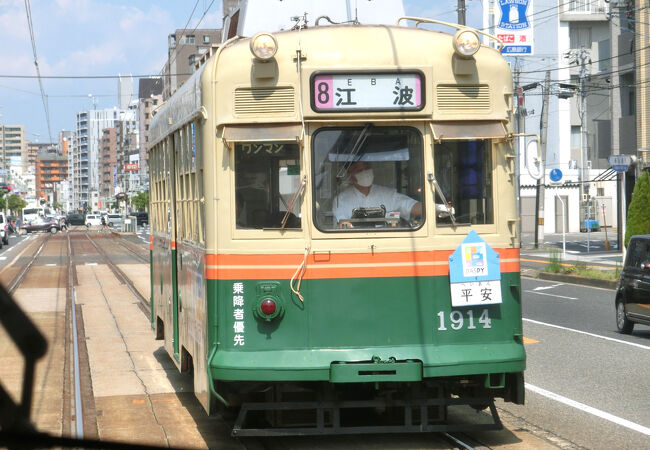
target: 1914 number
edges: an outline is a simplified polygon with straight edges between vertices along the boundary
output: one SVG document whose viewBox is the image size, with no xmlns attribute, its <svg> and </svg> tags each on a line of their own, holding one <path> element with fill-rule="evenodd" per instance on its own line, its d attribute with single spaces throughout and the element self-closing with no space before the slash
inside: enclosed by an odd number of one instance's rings
<svg viewBox="0 0 650 450">
<path fill-rule="evenodd" d="M 438 331 L 447 331 L 447 318 L 449 321 L 449 325 L 452 330 L 459 330 L 463 328 L 470 330 L 479 328 L 486 329 L 491 329 L 491 320 L 487 309 L 482 310 L 480 317 L 476 321 L 473 309 L 468 309 L 466 312 L 466 318 L 460 310 L 453 310 L 447 317 L 444 311 L 438 312 L 439 324 Z"/>
</svg>

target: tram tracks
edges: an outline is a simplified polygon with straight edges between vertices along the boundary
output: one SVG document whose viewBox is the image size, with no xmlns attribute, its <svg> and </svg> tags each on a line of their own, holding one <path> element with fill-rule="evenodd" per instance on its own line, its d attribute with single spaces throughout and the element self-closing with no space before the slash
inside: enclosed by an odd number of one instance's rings
<svg viewBox="0 0 650 450">
<path fill-rule="evenodd" d="M 105 262 L 113 273 L 133 294 L 139 300 L 139 306 L 148 318 L 151 314 L 151 307 L 148 299 L 146 299 L 141 295 L 128 275 L 123 272 L 112 260 L 106 251 L 86 232 L 85 236 L 103 258 Z M 124 249 L 125 248 L 141 260 L 147 263 L 149 262 L 148 260 L 144 261 L 143 257 L 139 255 L 136 251 L 123 244 L 118 240 Z"/>
</svg>

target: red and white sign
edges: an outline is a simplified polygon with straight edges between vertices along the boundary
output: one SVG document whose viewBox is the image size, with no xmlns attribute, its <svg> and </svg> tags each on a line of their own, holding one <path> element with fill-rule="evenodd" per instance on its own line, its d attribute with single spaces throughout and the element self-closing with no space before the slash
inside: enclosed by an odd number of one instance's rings
<svg viewBox="0 0 650 450">
<path fill-rule="evenodd" d="M 138 171 L 139 166 L 137 162 L 133 163 L 131 163 L 125 164 L 125 166 L 124 170 L 127 171 Z"/>
</svg>

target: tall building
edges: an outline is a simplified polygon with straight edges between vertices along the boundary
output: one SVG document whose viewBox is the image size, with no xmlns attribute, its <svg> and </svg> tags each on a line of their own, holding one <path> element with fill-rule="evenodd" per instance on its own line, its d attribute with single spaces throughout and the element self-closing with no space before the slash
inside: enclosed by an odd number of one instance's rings
<svg viewBox="0 0 650 450">
<path fill-rule="evenodd" d="M 635 34 L 637 41 L 635 45 L 636 53 L 636 84 L 638 92 L 635 98 L 637 114 L 637 131 L 636 136 L 638 145 L 635 154 L 637 154 L 640 162 L 638 166 L 639 170 L 650 167 L 650 90 L 648 86 L 648 82 L 650 58 L 650 16 L 647 1 L 637 0 L 629 0 L 625 2 L 627 17 L 631 16 L 632 20 L 627 22 Z"/>
<path fill-rule="evenodd" d="M 561 1 L 548 2 L 534 1 L 534 9 L 526 13 L 533 19 L 534 35 L 533 54 L 507 57 L 511 65 L 520 101 L 517 113 L 523 120 L 522 132 L 539 133 L 544 122 L 546 138 L 544 160 L 546 172 L 539 189 L 544 218 L 536 222 L 537 182 L 527 175 L 521 150 L 521 207 L 522 233 L 534 233 L 537 223 L 543 223 L 543 233 L 561 232 L 563 228 L 568 232 L 577 232 L 585 229 L 587 218 L 612 227 L 618 227 L 617 209 L 618 205 L 616 175 L 610 168 L 608 158 L 611 154 L 631 152 L 635 145 L 628 128 L 633 121 L 634 110 L 629 103 L 634 97 L 630 60 L 631 52 L 631 35 L 626 32 L 615 32 L 613 16 L 619 14 L 614 1 L 599 0 Z M 549 190 L 542 187 L 549 184 L 549 172 L 556 168 L 563 173 L 562 185 Z M 495 17 L 490 18 L 484 9 L 485 26 L 500 22 L 500 9 L 494 7 Z"/>
<path fill-rule="evenodd" d="M 130 166 L 131 160 L 131 155 L 138 155 L 137 159 L 139 159 L 139 132 L 137 123 L 138 111 L 138 102 L 133 102 L 127 112 L 115 123 L 116 131 L 117 155 L 117 185 L 122 192 L 126 192 L 139 189 L 139 182 L 132 180 L 133 171 Z M 135 170 L 136 174 L 135 178 L 139 181 L 136 168 Z"/>
<path fill-rule="evenodd" d="M 25 139 L 25 131 L 23 125 L 0 125 L 0 179 L 6 181 L 10 181 L 10 168 L 14 165 L 22 165 L 22 160 L 27 148 L 27 143 Z"/>
<path fill-rule="evenodd" d="M 102 131 L 102 135 L 100 151 L 100 200 L 103 204 L 111 202 L 115 193 L 114 188 L 117 182 L 117 153 L 116 128 L 107 128 Z"/>
<path fill-rule="evenodd" d="M 190 77 L 195 70 L 195 62 L 200 58 L 203 53 L 208 52 L 212 44 L 221 42 L 221 29 L 177 29 L 174 33 L 169 35 L 168 40 L 168 59 L 163 69 L 163 99 L 166 100 Z"/>
<path fill-rule="evenodd" d="M 73 196 L 73 208 L 91 207 L 99 198 L 99 186 L 100 182 L 99 167 L 99 149 L 101 144 L 102 130 L 115 127 L 115 123 L 124 115 L 124 111 L 115 108 L 111 109 L 83 111 L 77 114 L 75 137 L 71 157 L 69 157 Z"/>
<path fill-rule="evenodd" d="M 35 163 L 35 193 L 37 199 L 44 199 L 49 202 L 59 201 L 61 193 L 57 191 L 58 185 L 67 178 L 67 157 L 58 155 L 46 150 L 41 150 L 37 155 Z"/>
<path fill-rule="evenodd" d="M 223 13 L 224 17 L 228 16 L 238 8 L 240 1 L 238 0 L 223 0 Z"/>
<path fill-rule="evenodd" d="M 121 73 L 118 77 L 118 99 L 119 109 L 124 110 L 128 109 L 129 104 L 135 99 L 133 89 L 133 79 L 132 75 L 121 75 Z"/>
<path fill-rule="evenodd" d="M 147 149 L 149 138 L 149 126 L 155 112 L 162 105 L 162 93 L 163 87 L 162 78 L 141 78 L 139 81 L 139 89 L 138 93 L 139 101 L 138 113 L 139 141 L 139 158 L 140 164 L 139 169 L 141 185 L 146 188 L 148 181 Z"/>
</svg>

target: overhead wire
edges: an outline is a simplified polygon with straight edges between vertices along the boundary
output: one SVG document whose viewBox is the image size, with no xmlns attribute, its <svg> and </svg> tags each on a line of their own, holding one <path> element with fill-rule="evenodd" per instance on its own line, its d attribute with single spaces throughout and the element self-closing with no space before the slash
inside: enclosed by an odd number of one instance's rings
<svg viewBox="0 0 650 450">
<path fill-rule="evenodd" d="M 39 66 L 38 61 L 34 32 L 31 11 L 30 0 L 24 0 L 31 42 L 34 58 L 34 62 L 37 74 L 44 109 L 50 142 L 53 142 L 52 136 L 48 103 L 44 88 Z"/>
</svg>

